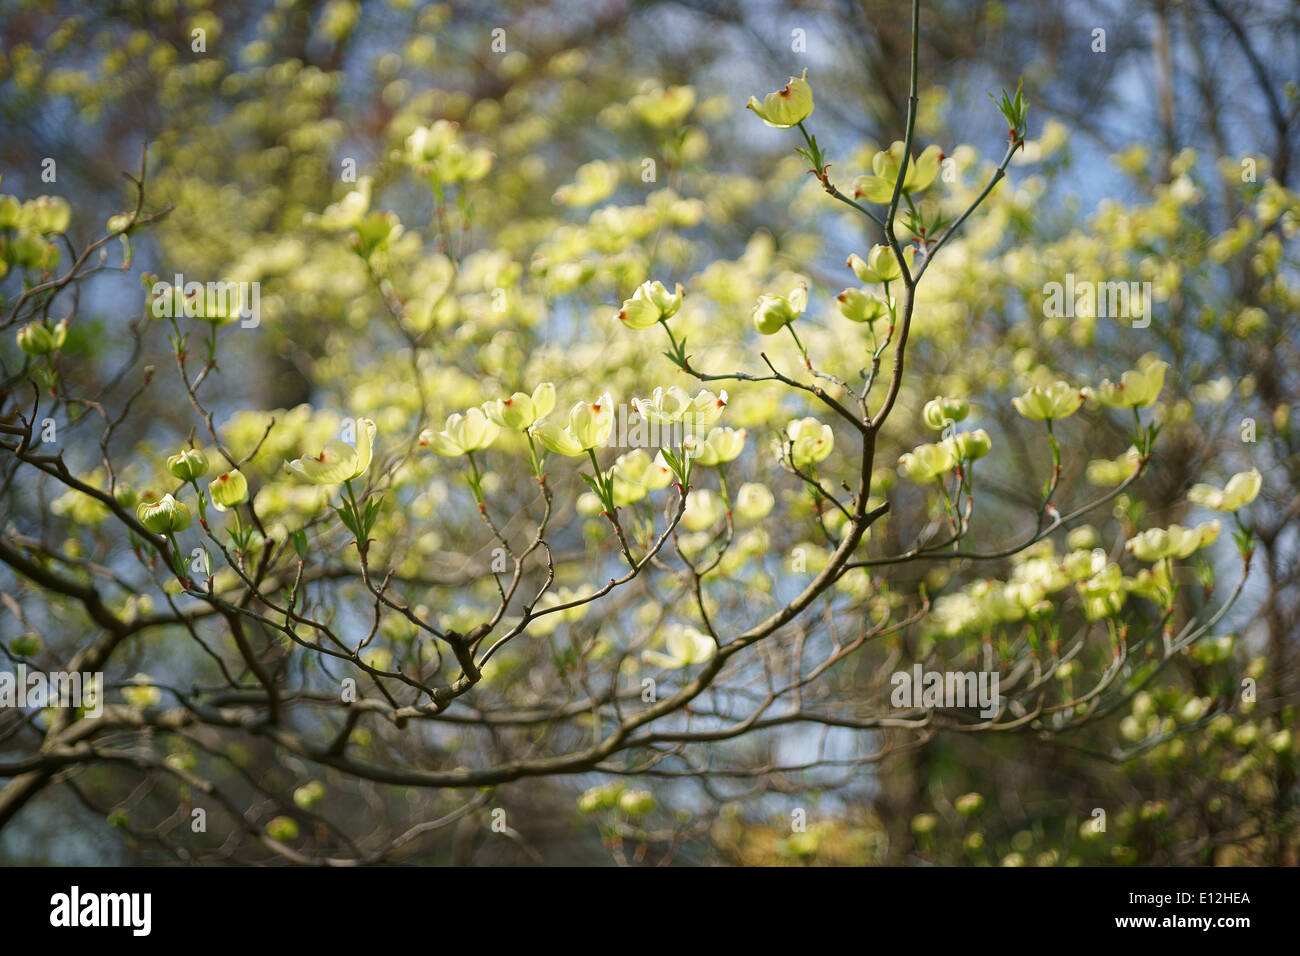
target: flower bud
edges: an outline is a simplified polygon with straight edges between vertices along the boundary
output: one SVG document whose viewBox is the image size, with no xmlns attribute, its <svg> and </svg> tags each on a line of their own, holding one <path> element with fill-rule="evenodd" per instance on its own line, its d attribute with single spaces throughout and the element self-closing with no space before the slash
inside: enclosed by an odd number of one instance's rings
<svg viewBox="0 0 1300 956">
<path fill-rule="evenodd" d="M 1071 415 L 1080 407 L 1083 397 L 1079 390 L 1064 381 L 1058 381 L 1048 385 L 1036 385 L 1020 396 L 1013 399 L 1012 403 L 1016 410 L 1027 419 L 1035 421 L 1061 419 Z"/>
<path fill-rule="evenodd" d="M 613 427 L 614 408 L 611 396 L 607 392 L 593 403 L 579 403 L 571 411 L 568 429 L 584 450 L 600 446 L 609 438 Z"/>
<path fill-rule="evenodd" d="M 146 529 L 157 534 L 167 534 L 185 530 L 192 523 L 189 508 L 170 494 L 166 494 L 162 498 L 155 501 L 143 501 L 138 504 L 136 510 L 137 518 Z"/>
<path fill-rule="evenodd" d="M 881 284 L 901 278 L 902 272 L 892 249 L 885 244 L 877 244 L 872 247 L 865 261 L 855 254 L 850 255 L 846 263 L 854 272 L 860 281 L 869 284 Z M 912 246 L 903 251 L 910 262 L 913 251 Z"/>
<path fill-rule="evenodd" d="M 246 479 L 238 469 L 220 475 L 210 483 L 209 488 L 210 497 L 217 510 L 224 511 L 248 500 L 248 487 Z"/>
<path fill-rule="evenodd" d="M 167 459 L 167 467 L 173 476 L 182 481 L 193 481 L 207 473 L 209 465 L 205 455 L 197 449 L 190 448 L 183 450 Z"/>
<path fill-rule="evenodd" d="M 946 441 L 938 444 L 923 444 L 916 447 L 912 452 L 902 455 L 899 460 L 900 472 L 917 484 L 930 481 L 951 469 L 956 463 L 956 448 L 954 442 Z"/>
<path fill-rule="evenodd" d="M 882 300 L 857 289 L 846 289 L 836 297 L 840 313 L 846 318 L 857 323 L 873 324 L 887 313 L 887 306 Z"/>
<path fill-rule="evenodd" d="M 742 485 L 737 494 L 734 509 L 735 514 L 740 518 L 747 521 L 756 521 L 766 516 L 771 510 L 775 503 L 774 495 L 767 487 L 761 484 L 750 482 Z"/>
<path fill-rule="evenodd" d="M 716 427 L 709 432 L 707 440 L 699 444 L 696 460 L 701 465 L 712 466 L 732 461 L 741 453 L 747 434 L 746 430 L 721 427 Z"/>
<path fill-rule="evenodd" d="M 964 399 L 950 398 L 937 396 L 925 404 L 923 411 L 923 421 L 930 428 L 937 431 L 941 431 L 948 425 L 966 418 L 969 412 L 969 405 Z"/>
<path fill-rule="evenodd" d="M 752 317 L 753 324 L 760 334 L 768 335 L 775 334 L 802 314 L 806 307 L 807 299 L 806 285 L 802 284 L 786 296 L 760 296 Z"/>
<path fill-rule="evenodd" d="M 954 802 L 954 808 L 961 814 L 965 816 L 971 816 L 978 813 L 983 807 L 984 803 L 984 798 L 980 793 L 971 792 L 958 797 Z"/>
<path fill-rule="evenodd" d="M 619 798 L 618 803 L 619 809 L 630 816 L 639 816 L 654 809 L 656 804 L 655 800 L 652 794 L 644 790 L 630 790 L 623 793 Z"/>
<path fill-rule="evenodd" d="M 958 459 L 965 461 L 973 461 L 983 457 L 991 450 L 991 441 L 985 429 L 978 429 L 972 432 L 962 432 L 952 435 L 951 440 Z"/>
<path fill-rule="evenodd" d="M 663 284 L 657 281 L 647 281 L 637 288 L 632 298 L 625 300 L 617 318 L 630 328 L 638 330 L 648 328 L 675 315 L 681 307 L 685 292 L 680 283 L 676 284 L 674 292 L 670 292 Z"/>
<path fill-rule="evenodd" d="M 830 455 L 834 444 L 834 435 L 831 427 L 811 417 L 793 421 L 786 428 L 790 443 L 790 457 L 795 467 L 802 467 L 822 461 Z"/>
<path fill-rule="evenodd" d="M 61 348 L 66 341 L 67 325 L 66 320 L 51 326 L 47 321 L 35 321 L 23 326 L 17 333 L 17 343 L 23 352 L 38 358 Z"/>
</svg>

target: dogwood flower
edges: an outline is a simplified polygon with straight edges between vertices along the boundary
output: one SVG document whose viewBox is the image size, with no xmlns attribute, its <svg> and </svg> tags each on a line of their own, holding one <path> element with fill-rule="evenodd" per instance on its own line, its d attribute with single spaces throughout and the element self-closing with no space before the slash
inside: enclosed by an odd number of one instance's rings
<svg viewBox="0 0 1300 956">
<path fill-rule="evenodd" d="M 687 530 L 693 532 L 703 531 L 711 527 L 726 514 L 727 508 L 721 497 L 710 489 L 692 489 L 688 495 L 681 521 L 682 526 Z"/>
<path fill-rule="evenodd" d="M 358 430 L 355 448 L 337 439 L 328 440 L 318 456 L 306 456 L 283 463 L 286 471 L 312 484 L 320 485 L 337 484 L 356 479 L 367 472 L 371 463 L 373 442 L 376 432 L 376 425 L 371 419 L 362 418 L 357 421 Z"/>
<path fill-rule="evenodd" d="M 737 493 L 734 508 L 735 514 L 744 521 L 756 521 L 766 516 L 774 508 L 775 500 L 773 494 L 766 486 L 758 483 L 749 482 L 742 484 Z"/>
<path fill-rule="evenodd" d="M 784 297 L 766 295 L 760 296 L 752 316 L 752 321 L 759 334 L 770 335 L 775 334 L 792 322 L 805 311 L 807 304 L 807 295 L 806 284 L 802 283 Z"/>
<path fill-rule="evenodd" d="M 694 462 L 704 466 L 713 466 L 731 461 L 738 457 L 743 448 L 748 433 L 742 429 L 738 430 L 726 427 L 715 427 L 709 433 L 706 439 L 698 444 Z"/>
<path fill-rule="evenodd" d="M 1162 389 L 1168 363 L 1149 357 L 1140 361 L 1138 369 L 1124 372 L 1118 385 L 1105 380 L 1095 389 L 1086 390 L 1088 396 L 1110 407 L 1133 408 L 1146 407 L 1154 403 Z"/>
<path fill-rule="evenodd" d="M 1058 381 L 1048 385 L 1035 385 L 1022 395 L 1012 400 L 1013 407 L 1025 418 L 1036 421 L 1062 419 L 1073 414 L 1082 403 L 1083 397 L 1079 390 L 1063 381 Z"/>
<path fill-rule="evenodd" d="M 1107 564 L 1102 571 L 1075 585 L 1082 599 L 1082 607 L 1085 618 L 1090 621 L 1096 621 L 1116 614 L 1122 609 L 1127 597 L 1121 570 L 1117 564 Z"/>
<path fill-rule="evenodd" d="M 223 512 L 235 506 L 248 500 L 248 489 L 247 480 L 238 469 L 217 476 L 209 485 L 209 494 L 215 508 Z"/>
<path fill-rule="evenodd" d="M 680 422 L 700 428 L 706 428 L 717 421 L 726 405 L 728 396 L 725 390 L 716 394 L 704 388 L 693 398 L 684 390 L 677 386 L 667 388 L 657 387 L 649 398 L 634 398 L 631 403 L 633 409 L 648 422 L 661 425 L 668 425 Z"/>
<path fill-rule="evenodd" d="M 1262 475 L 1255 467 L 1250 470 L 1234 475 L 1222 490 L 1207 484 L 1196 484 L 1188 493 L 1188 501 L 1222 512 L 1234 512 L 1253 501 L 1257 497 L 1262 485 Z"/>
<path fill-rule="evenodd" d="M 725 389 L 716 394 L 707 389 L 702 389 L 692 400 L 690 406 L 682 415 L 683 422 L 697 429 L 707 428 L 713 425 L 721 416 L 728 402 L 728 395 Z"/>
<path fill-rule="evenodd" d="M 952 449 L 957 460 L 971 462 L 983 457 L 991 450 L 991 440 L 985 429 L 978 429 L 974 431 L 965 431 L 957 433 L 944 440 L 944 444 L 948 444 Z"/>
<path fill-rule="evenodd" d="M 455 457 L 489 447 L 499 435 L 500 427 L 487 416 L 481 408 L 473 407 L 463 413 L 454 413 L 447 418 L 443 430 L 435 434 L 430 428 L 422 431 L 419 437 L 419 444 L 444 457 Z"/>
<path fill-rule="evenodd" d="M 778 128 L 792 128 L 810 116 L 814 109 L 813 94 L 810 84 L 806 81 L 807 68 L 800 78 L 790 77 L 787 85 L 780 90 L 767 94 L 761 104 L 756 97 L 751 96 L 746 107 L 756 113 L 768 126 Z"/>
<path fill-rule="evenodd" d="M 811 417 L 791 421 L 785 430 L 789 440 L 790 458 L 795 467 L 802 467 L 822 461 L 830 455 L 834 445 L 834 433 L 830 426 Z"/>
<path fill-rule="evenodd" d="M 45 321 L 34 321 L 21 327 L 16 334 L 17 343 L 22 351 L 34 357 L 41 357 L 61 348 L 66 340 L 68 323 L 64 320 L 52 325 Z"/>
<path fill-rule="evenodd" d="M 873 324 L 888 312 L 888 305 L 879 298 L 857 289 L 846 289 L 836 297 L 840 313 L 846 318 L 857 323 Z"/>
<path fill-rule="evenodd" d="M 553 410 L 556 399 L 556 392 L 553 383 L 545 382 L 538 385 L 531 395 L 517 391 L 508 398 L 489 401 L 482 406 L 483 411 L 494 424 L 500 427 L 524 432 L 539 419 L 543 418 Z"/>
<path fill-rule="evenodd" d="M 1142 532 L 1127 541 L 1125 547 L 1141 561 L 1154 562 L 1167 557 L 1182 559 L 1217 540 L 1221 522 L 1214 520 L 1191 529 L 1175 524 L 1166 529 L 1154 528 Z"/>
<path fill-rule="evenodd" d="M 875 154 L 872 161 L 873 173 L 861 177 L 855 182 L 854 196 L 864 197 L 873 203 L 888 204 L 892 199 L 903 157 L 904 145 L 903 141 L 895 141 L 888 151 L 880 151 Z M 918 157 L 909 163 L 903 186 L 902 192 L 910 194 L 924 189 L 932 183 L 938 174 L 943 154 L 938 146 L 930 145 Z"/>
<path fill-rule="evenodd" d="M 168 493 L 153 501 L 141 501 L 136 508 L 137 518 L 146 529 L 157 534 L 168 534 L 185 530 L 191 523 L 191 515 L 187 506 Z"/>
<path fill-rule="evenodd" d="M 571 457 L 576 457 L 603 444 L 610 437 L 614 422 L 614 408 L 611 395 L 607 392 L 594 402 L 575 404 L 570 410 L 566 427 L 562 428 L 551 422 L 537 421 L 529 431 L 540 440 L 545 447 L 554 452 Z"/>
<path fill-rule="evenodd" d="M 680 421 L 692 402 L 689 393 L 677 386 L 671 386 L 666 390 L 657 386 L 649 398 L 633 398 L 630 404 L 633 410 L 649 423 L 656 424 L 671 424 Z"/>
<path fill-rule="evenodd" d="M 660 452 L 652 459 L 644 449 L 638 448 L 619 456 L 611 467 L 614 483 L 614 498 L 617 505 L 629 504 L 642 499 L 648 491 L 664 488 L 673 480 L 673 472 Z"/>
<path fill-rule="evenodd" d="M 957 450 L 953 442 L 947 441 L 937 444 L 922 444 L 899 458 L 899 472 L 918 484 L 927 482 L 952 469 L 957 464 Z"/>
<path fill-rule="evenodd" d="M 658 88 L 633 96 L 628 102 L 628 107 L 636 116 L 649 125 L 659 128 L 666 128 L 679 125 L 695 106 L 696 96 L 694 88 L 687 85 Z"/>
<path fill-rule="evenodd" d="M 665 637 L 666 653 L 654 650 L 643 651 L 642 657 L 648 663 L 667 669 L 680 669 L 709 660 L 714 656 L 716 645 L 711 637 L 692 627 L 682 625 L 670 629 Z"/>
<path fill-rule="evenodd" d="M 851 254 L 845 262 L 850 267 L 861 282 L 868 284 L 881 284 L 901 278 L 902 271 L 891 247 L 883 244 L 876 244 L 871 249 L 865 261 L 856 254 Z M 910 246 L 902 251 L 909 265 L 914 253 L 914 248 Z"/>
<path fill-rule="evenodd" d="M 167 459 L 166 464 L 169 472 L 179 480 L 189 482 L 201 477 L 207 473 L 209 465 L 205 455 L 197 449 L 189 448 L 181 451 Z"/>
<path fill-rule="evenodd" d="M 666 321 L 678 312 L 683 302 L 685 291 L 680 283 L 676 284 L 674 292 L 670 292 L 660 281 L 647 281 L 638 287 L 631 298 L 624 301 L 618 317 L 627 327 L 636 330 L 649 328 L 661 321 Z"/>
<path fill-rule="evenodd" d="M 1141 456 L 1136 447 L 1131 446 L 1124 454 L 1113 460 L 1100 459 L 1089 461 L 1086 470 L 1086 477 L 1090 483 L 1101 486 L 1112 486 L 1120 484 L 1131 476 L 1139 468 Z"/>
<path fill-rule="evenodd" d="M 969 403 L 963 399 L 938 396 L 927 402 L 923 409 L 923 421 L 930 428 L 936 431 L 941 431 L 949 425 L 966 418 L 969 413 Z"/>
</svg>

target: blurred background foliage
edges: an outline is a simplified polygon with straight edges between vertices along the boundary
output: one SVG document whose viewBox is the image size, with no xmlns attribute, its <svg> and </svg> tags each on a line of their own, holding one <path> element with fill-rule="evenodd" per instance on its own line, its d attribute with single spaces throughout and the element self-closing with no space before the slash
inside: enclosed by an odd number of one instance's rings
<svg viewBox="0 0 1300 956">
<path fill-rule="evenodd" d="M 807 66 L 818 104 L 811 124 L 843 185 L 904 129 L 909 25 L 897 2 L 421 2 L 133 0 L 96 4 L 0 2 L 0 189 L 19 196 L 59 195 L 72 205 L 68 235 L 83 246 L 132 200 L 123 178 L 148 143 L 147 209 L 172 212 L 133 238 L 135 268 L 86 283 L 60 374 L 119 405 L 139 387 L 125 362 L 175 373 L 163 326 L 150 320 L 138 273 L 261 282 L 261 326 L 222 330 L 219 374 L 206 397 L 232 450 L 250 453 L 274 414 L 277 426 L 245 471 L 273 536 L 319 512 L 322 494 L 285 482 L 279 463 L 337 433 L 343 418 L 370 416 L 393 453 L 450 412 L 550 379 L 566 403 L 610 389 L 618 400 L 682 380 L 660 355 L 661 337 L 622 329 L 616 307 L 645 278 L 684 283 L 691 290 L 678 320 L 700 368 L 744 367 L 754 299 L 806 279 L 812 300 L 804 341 L 823 369 L 853 379 L 870 344 L 864 329 L 834 319 L 834 294 L 852 279 L 843 259 L 869 245 L 860 220 L 825 196 L 792 150 L 796 137 L 760 126 L 742 104 Z M 1300 437 L 1291 419 L 1300 390 L 1296 229 L 1300 12 L 1293 3 L 1202 0 L 951 2 L 922 7 L 918 143 L 939 143 L 959 170 L 943 208 L 963 209 L 1005 147 L 1005 128 L 984 92 L 1023 81 L 1031 106 L 1028 148 L 922 285 L 903 394 L 881 441 L 879 489 L 892 488 L 892 462 L 920 439 L 920 406 L 936 393 L 968 397 L 999 451 L 982 478 L 978 539 L 1003 543 L 1045 476 L 1041 434 L 1014 414 L 1006 396 L 1057 377 L 1093 383 L 1154 351 L 1170 362 L 1158 454 L 1144 480 L 1092 519 L 1104 539 L 1188 518 L 1187 488 L 1255 466 L 1263 473 L 1253 574 L 1217 640 L 1199 645 L 1108 718 L 1069 735 L 936 733 L 867 763 L 880 740 L 770 728 L 738 742 L 731 763 L 745 774 L 523 779 L 492 795 L 511 820 L 510 840 L 492 832 L 482 807 L 403 852 L 418 862 L 725 862 L 749 864 L 1296 864 L 1297 644 L 1300 640 Z M 95 763 L 66 788 L 48 788 L 0 831 L 0 856 L 16 862 L 109 862 L 263 858 L 231 837 L 196 847 L 176 823 L 195 799 L 187 789 Z M 315 808 L 392 835 L 463 805 L 464 795 L 348 781 L 253 741 L 230 741 L 207 753 L 186 737 L 159 732 L 153 746 L 242 794 L 286 841 L 331 843 Z M 393 465 L 403 504 L 381 515 L 374 557 L 428 583 L 437 619 L 466 627 L 496 591 L 482 570 L 492 551 L 454 471 L 427 455 Z M 578 686 L 593 645 L 652 625 L 640 599 L 626 599 L 499 659 L 486 698 L 524 708 L 545 698 L 539 684 Z M 743 586 L 717 588 L 721 618 L 780 585 L 794 547 L 820 548 L 809 497 L 768 462 L 748 469 L 776 491 L 781 522 L 750 532 Z M 107 564 L 121 544 L 99 533 L 85 499 L 15 483 L 6 463 L 4 529 Z M 161 461 L 198 421 L 180 390 L 150 388 L 113 441 L 136 488 L 165 484 Z M 1151 281 L 1154 319 L 1147 330 L 1095 316 L 1045 318 L 1043 284 L 1069 275 Z M 0 572 L 24 612 L 0 621 L 0 642 L 40 632 L 51 660 L 65 659 L 88 634 L 84 615 Z M 1064 510 L 1093 496 L 1087 465 L 1125 452 L 1125 423 L 1081 415 L 1062 423 Z M 980 642 L 942 643 L 920 630 L 836 669 L 828 694 L 851 698 L 897 656 L 961 669 Z M 848 597 L 864 615 L 1012 569 L 904 565 Z M 458 726 L 403 745 L 360 730 L 357 743 L 420 766 L 474 764 L 494 732 Z M 112 663 L 110 681 L 143 672 L 188 683 L 199 654 L 179 627 L 143 636 Z M 581 487 L 570 473 L 555 474 L 561 585 L 576 586 L 592 574 L 584 549 L 608 527 L 574 510 Z M 734 387 L 726 424 L 747 428 L 761 454 L 778 418 L 815 411 L 764 385 Z M 920 493 L 897 488 L 889 521 L 873 529 L 872 553 L 905 551 L 927 514 Z M 409 135 L 443 120 L 460 153 L 432 191 Z M 487 489 L 503 502 L 535 499 L 529 476 L 499 458 Z M 376 652 L 401 657 L 418 641 L 395 621 Z M 64 442 L 84 474 L 97 462 L 69 421 Z M 1229 580 L 1238 559 L 1226 539 L 1209 557 Z M 792 343 L 763 341 L 778 365 L 797 366 Z M 145 614 L 162 598 L 143 590 L 121 606 Z M 1188 587 L 1189 615 L 1217 594 Z M 340 583 L 340 600 L 365 605 L 365 592 Z M 1255 702 L 1241 701 L 1241 677 L 1258 681 Z M 55 183 L 40 180 L 46 157 L 58 164 Z M 295 795 L 278 813 L 270 791 Z"/>
</svg>

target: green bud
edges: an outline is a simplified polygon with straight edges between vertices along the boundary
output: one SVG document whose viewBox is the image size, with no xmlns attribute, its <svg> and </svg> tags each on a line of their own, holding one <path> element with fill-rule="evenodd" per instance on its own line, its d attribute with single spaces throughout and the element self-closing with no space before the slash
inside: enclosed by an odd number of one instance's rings
<svg viewBox="0 0 1300 956">
<path fill-rule="evenodd" d="M 38 653 L 42 646 L 42 641 L 40 637 L 35 635 L 28 635 L 14 639 L 11 643 L 10 647 L 13 654 L 18 657 L 31 657 Z"/>
<path fill-rule="evenodd" d="M 279 816 L 270 821 L 265 829 L 271 838 L 281 842 L 288 842 L 296 839 L 299 833 L 299 827 L 295 820 L 286 816 Z"/>
<path fill-rule="evenodd" d="M 218 476 L 209 484 L 209 493 L 214 506 L 220 511 L 224 511 L 248 500 L 248 487 L 246 479 L 238 469 Z"/>
<path fill-rule="evenodd" d="M 954 806 L 957 812 L 965 816 L 972 816 L 980 812 L 984 805 L 984 798 L 980 793 L 971 792 L 958 797 L 954 802 Z"/>
<path fill-rule="evenodd" d="M 969 412 L 969 404 L 965 399 L 937 396 L 925 404 L 923 411 L 923 421 L 927 426 L 936 431 L 941 431 L 948 425 L 966 418 Z"/>
<path fill-rule="evenodd" d="M 209 466 L 206 456 L 200 450 L 191 448 L 183 450 L 167 459 L 168 470 L 177 478 L 182 481 L 192 481 L 206 474 Z"/>
<path fill-rule="evenodd" d="M 618 806 L 622 811 L 630 816 L 639 816 L 654 809 L 656 802 L 652 794 L 644 790 L 629 790 L 621 795 L 618 802 Z"/>
<path fill-rule="evenodd" d="M 136 510 L 137 518 L 146 529 L 157 534 L 167 534 L 185 530 L 191 524 L 191 515 L 188 507 L 169 493 L 156 501 L 143 501 L 138 504 Z"/>
<path fill-rule="evenodd" d="M 47 321 L 35 321 L 23 326 L 17 333 L 17 343 L 24 352 L 35 357 L 41 357 L 57 350 L 66 342 L 67 326 L 66 320 L 51 326 Z"/>
</svg>

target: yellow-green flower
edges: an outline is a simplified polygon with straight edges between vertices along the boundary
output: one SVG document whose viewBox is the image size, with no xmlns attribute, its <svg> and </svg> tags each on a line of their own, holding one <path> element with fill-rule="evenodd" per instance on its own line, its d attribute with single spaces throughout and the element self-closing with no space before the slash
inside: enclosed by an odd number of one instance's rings
<svg viewBox="0 0 1300 956">
<path fill-rule="evenodd" d="M 661 321 L 665 321 L 675 315 L 680 309 L 685 293 L 680 283 L 676 284 L 674 292 L 670 292 L 660 281 L 647 281 L 637 288 L 632 297 L 624 301 L 617 318 L 628 327 L 637 330 L 649 328 Z"/>
<path fill-rule="evenodd" d="M 1083 398 L 1079 390 L 1063 381 L 1058 381 L 1048 385 L 1036 385 L 1020 396 L 1012 400 L 1012 404 L 1021 415 L 1030 420 L 1056 420 L 1071 416 L 1079 407 Z"/>
<path fill-rule="evenodd" d="M 16 335 L 17 343 L 23 352 L 35 357 L 41 357 L 61 348 L 66 341 L 67 331 L 67 320 L 52 325 L 42 319 L 27 324 L 20 328 Z"/>
<path fill-rule="evenodd" d="M 901 278 L 902 271 L 891 247 L 883 244 L 875 244 L 865 260 L 855 254 L 850 255 L 846 262 L 861 282 L 869 284 L 881 284 Z M 910 266 L 914 251 L 910 246 L 902 251 Z"/>
<path fill-rule="evenodd" d="M 928 482 L 952 469 L 957 464 L 957 450 L 953 442 L 947 441 L 937 444 L 921 444 L 912 451 L 901 456 L 899 460 L 899 471 L 917 484 Z"/>
<path fill-rule="evenodd" d="M 1234 475 L 1222 490 L 1207 484 L 1196 484 L 1188 493 L 1189 501 L 1217 511 L 1226 512 L 1234 512 L 1253 501 L 1257 497 L 1262 485 L 1262 476 L 1258 469 L 1253 469 Z"/>
<path fill-rule="evenodd" d="M 683 85 L 655 89 L 634 96 L 628 102 L 628 106 L 632 113 L 649 125 L 659 128 L 669 128 L 680 124 L 694 107 L 696 98 L 695 90 L 691 86 Z"/>
<path fill-rule="evenodd" d="M 963 461 L 974 461 L 988 454 L 991 449 L 991 440 L 985 429 L 978 429 L 974 431 L 965 431 L 954 434 L 943 442 L 952 446 L 956 459 Z"/>
<path fill-rule="evenodd" d="M 631 403 L 632 408 L 649 423 L 667 425 L 680 422 L 700 428 L 708 427 L 717 421 L 726 405 L 728 396 L 725 390 L 718 395 L 704 388 L 693 398 L 684 390 L 677 386 L 667 388 L 657 387 L 649 398 L 634 398 Z"/>
<path fill-rule="evenodd" d="M 672 471 L 660 452 L 652 459 L 644 449 L 637 448 L 622 455 L 616 459 L 611 468 L 614 479 L 614 496 L 616 505 L 629 504 L 642 499 L 648 491 L 665 487 L 675 478 Z"/>
<path fill-rule="evenodd" d="M 969 404 L 965 399 L 938 396 L 927 402 L 923 409 L 923 422 L 930 428 L 937 431 L 941 431 L 946 427 L 966 418 L 969 413 Z"/>
<path fill-rule="evenodd" d="M 834 445 L 834 433 L 830 426 L 812 417 L 807 417 L 789 422 L 786 431 L 790 445 L 790 456 L 793 464 L 797 467 L 802 467 L 822 461 L 830 455 Z"/>
<path fill-rule="evenodd" d="M 888 204 L 892 199 L 903 157 L 904 145 L 903 141 L 895 141 L 888 151 L 880 151 L 875 154 L 872 161 L 873 173 L 860 177 L 855 184 L 855 195 L 879 204 Z M 902 193 L 913 193 L 924 189 L 932 183 L 938 174 L 943 154 L 938 146 L 931 145 L 909 164 L 903 186 Z"/>
<path fill-rule="evenodd" d="M 1139 362 L 1139 369 L 1126 371 L 1117 385 L 1105 380 L 1095 389 L 1087 390 L 1088 396 L 1110 407 L 1134 408 L 1147 407 L 1155 402 L 1163 386 L 1168 363 L 1149 357 Z"/>
<path fill-rule="evenodd" d="M 219 511 L 224 511 L 248 500 L 248 489 L 247 480 L 238 469 L 217 476 L 209 485 L 209 493 L 215 508 Z"/>
<path fill-rule="evenodd" d="M 499 427 L 479 408 L 475 407 L 467 410 L 464 414 L 454 413 L 447 418 L 443 430 L 436 433 L 429 429 L 424 430 L 419 437 L 419 444 L 444 457 L 455 457 L 489 447 L 499 435 Z"/>
<path fill-rule="evenodd" d="M 122 697 L 133 707 L 146 707 L 157 706 L 161 700 L 161 693 L 157 686 L 153 686 L 154 679 L 147 674 L 140 672 L 129 679 L 130 686 L 122 688 Z"/>
<path fill-rule="evenodd" d="M 726 427 L 715 427 L 709 433 L 707 439 L 697 444 L 696 463 L 705 466 L 713 466 L 731 461 L 738 457 L 743 449 L 747 434 L 745 430 Z"/>
<path fill-rule="evenodd" d="M 199 449 L 189 448 L 169 457 L 166 462 L 168 469 L 173 476 L 182 481 L 193 481 L 207 473 L 209 465 L 205 455 Z"/>
<path fill-rule="evenodd" d="M 803 313 L 807 304 L 806 284 L 801 284 L 785 296 L 760 296 L 752 317 L 753 324 L 760 334 L 769 335 L 775 334 Z"/>
<path fill-rule="evenodd" d="M 742 485 L 737 493 L 734 508 L 735 514 L 740 518 L 747 521 L 756 521 L 766 516 L 771 511 L 775 504 L 775 498 L 771 491 L 763 484 L 749 482 Z"/>
<path fill-rule="evenodd" d="M 665 637 L 666 652 L 651 650 L 643 651 L 643 659 L 648 663 L 667 669 L 680 669 L 709 660 L 716 652 L 716 645 L 713 639 L 692 627 L 681 625 L 670 629 Z"/>
<path fill-rule="evenodd" d="M 846 289 L 836 297 L 840 313 L 849 320 L 859 323 L 873 324 L 888 312 L 888 307 L 882 300 L 857 289 Z"/>
<path fill-rule="evenodd" d="M 614 420 L 614 408 L 611 396 L 606 393 L 594 402 L 589 403 L 581 402 L 573 406 L 569 412 L 567 425 L 563 429 L 551 422 L 537 421 L 530 430 L 549 450 L 570 457 L 576 457 L 603 444 L 612 432 Z"/>
<path fill-rule="evenodd" d="M 792 128 L 810 116 L 814 109 L 813 94 L 810 84 L 806 81 L 807 68 L 800 78 L 790 77 L 787 85 L 780 90 L 767 94 L 761 103 L 752 95 L 746 107 L 753 111 L 769 126 L 777 128 Z"/>
<path fill-rule="evenodd" d="M 373 443 L 376 432 L 376 425 L 372 420 L 363 418 L 357 421 L 358 430 L 355 448 L 337 439 L 328 440 L 318 456 L 306 456 L 283 463 L 286 471 L 312 484 L 320 485 L 337 484 L 352 480 L 365 474 L 371 463 Z"/>
<path fill-rule="evenodd" d="M 146 529 L 157 534 L 168 534 L 185 530 L 191 524 L 191 515 L 187 506 L 168 493 L 154 501 L 141 501 L 136 508 L 137 518 Z"/>
<path fill-rule="evenodd" d="M 1127 541 L 1125 547 L 1141 561 L 1154 562 L 1167 557 L 1182 559 L 1215 541 L 1219 535 L 1220 521 L 1214 520 L 1191 529 L 1175 524 L 1166 529 L 1154 528 L 1140 533 Z"/>
<path fill-rule="evenodd" d="M 1090 483 L 1101 486 L 1115 486 L 1129 478 L 1139 468 L 1141 457 L 1135 446 L 1131 446 L 1124 454 L 1113 460 L 1100 459 L 1089 461 L 1086 471 L 1087 479 Z"/>
<path fill-rule="evenodd" d="M 545 382 L 537 386 L 531 395 L 518 391 L 508 398 L 489 401 L 482 406 L 484 413 L 497 426 L 518 431 L 526 430 L 539 419 L 543 418 L 553 410 L 557 398 L 553 383 Z"/>
<path fill-rule="evenodd" d="M 630 816 L 640 816 L 655 809 L 656 803 L 654 796 L 646 790 L 629 790 L 619 797 L 618 806 L 621 811 Z"/>
<path fill-rule="evenodd" d="M 725 516 L 727 508 L 721 497 L 708 488 L 690 490 L 681 521 L 682 526 L 687 530 L 693 532 L 700 532 L 712 527 Z"/>
</svg>

